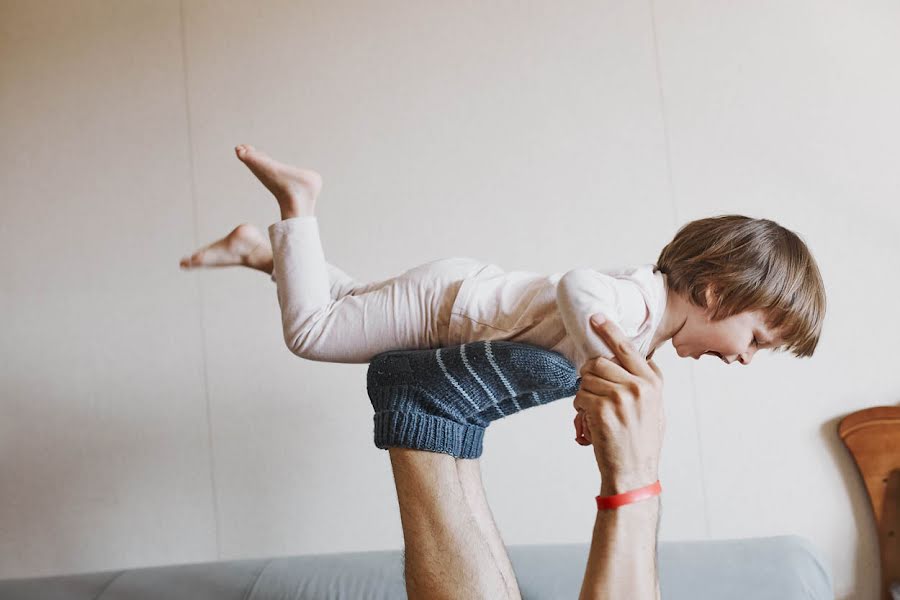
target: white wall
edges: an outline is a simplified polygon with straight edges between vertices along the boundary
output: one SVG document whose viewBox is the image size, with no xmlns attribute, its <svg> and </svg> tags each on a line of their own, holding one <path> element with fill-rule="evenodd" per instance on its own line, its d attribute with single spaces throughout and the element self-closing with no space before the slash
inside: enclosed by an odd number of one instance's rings
<svg viewBox="0 0 900 600">
<path fill-rule="evenodd" d="M 840 599 L 877 597 L 877 542 L 862 484 L 835 433 L 838 418 L 861 407 L 895 403 L 900 395 L 893 346 L 900 333 L 896 312 L 900 171 L 899 4 L 888 1 L 792 0 L 734 3 L 681 0 L 650 2 L 228 2 L 0 1 L 0 312 L 0 577 L 34 576 L 127 567 L 303 553 L 400 547 L 402 542 L 387 454 L 373 447 L 363 366 L 302 362 L 284 348 L 274 285 L 259 273 L 237 270 L 181 273 L 178 258 L 245 221 L 264 227 L 278 218 L 274 201 L 232 154 L 236 143 L 251 143 L 286 161 L 319 169 L 326 180 L 318 211 L 328 258 L 361 279 L 383 278 L 437 257 L 463 255 L 540 273 L 651 262 L 682 223 L 727 211 L 771 218 L 800 233 L 815 253 L 828 288 L 829 313 L 820 347 L 811 360 L 759 354 L 751 367 L 679 359 L 669 345 L 656 354 L 667 378 L 667 443 L 664 456 L 663 540 L 800 534 L 828 557 Z M 492 425 L 482 465 L 494 511 L 509 544 L 588 540 L 598 480 L 590 451 L 573 443 L 571 403 L 565 400 Z"/>
</svg>

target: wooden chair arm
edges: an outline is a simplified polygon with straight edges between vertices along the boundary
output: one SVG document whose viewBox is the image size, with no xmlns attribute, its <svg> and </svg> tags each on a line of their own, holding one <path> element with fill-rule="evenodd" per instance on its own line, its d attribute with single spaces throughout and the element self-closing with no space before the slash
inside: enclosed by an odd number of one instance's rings
<svg viewBox="0 0 900 600">
<path fill-rule="evenodd" d="M 838 429 L 839 436 L 852 455 L 864 482 L 872 507 L 878 532 L 881 559 L 882 599 L 891 600 L 890 586 L 892 582 L 900 582 L 900 405 L 865 409 L 851 414 L 841 420 Z"/>
</svg>

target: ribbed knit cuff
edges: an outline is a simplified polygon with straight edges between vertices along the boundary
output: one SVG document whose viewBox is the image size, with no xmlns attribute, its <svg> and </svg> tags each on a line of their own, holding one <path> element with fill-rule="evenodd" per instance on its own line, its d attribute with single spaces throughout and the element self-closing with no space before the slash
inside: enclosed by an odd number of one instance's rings
<svg viewBox="0 0 900 600">
<path fill-rule="evenodd" d="M 400 447 L 449 454 L 457 458 L 472 459 L 482 456 L 484 427 L 463 424 L 441 417 L 421 412 L 382 411 L 374 414 L 374 441 L 378 448 Z"/>
</svg>

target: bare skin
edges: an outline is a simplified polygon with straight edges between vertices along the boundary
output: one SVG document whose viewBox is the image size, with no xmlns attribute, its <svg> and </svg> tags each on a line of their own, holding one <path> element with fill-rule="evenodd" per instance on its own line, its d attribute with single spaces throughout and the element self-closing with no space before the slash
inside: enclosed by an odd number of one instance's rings
<svg viewBox="0 0 900 600">
<path fill-rule="evenodd" d="M 479 461 L 456 459 L 449 455 L 401 448 L 391 448 L 389 452 L 395 479 L 404 538 L 405 575 L 408 597 L 412 600 L 520 600 L 521 596 L 511 564 L 487 503 L 481 478 Z"/>
<path fill-rule="evenodd" d="M 272 249 L 269 241 L 259 229 L 250 224 L 245 223 L 238 226 L 224 237 L 196 251 L 191 255 L 181 259 L 180 266 L 184 269 L 236 266 L 245 266 L 271 274 L 273 267 Z"/>
<path fill-rule="evenodd" d="M 275 197 L 279 205 L 282 220 L 303 216 L 315 216 L 315 207 L 323 183 L 321 175 L 315 171 L 278 162 L 252 146 L 242 144 L 235 147 L 236 155 Z M 249 224 L 241 224 L 224 237 L 181 259 L 180 266 L 185 269 L 233 266 L 244 266 L 272 274 L 272 249 L 268 239 L 259 229 Z"/>
<path fill-rule="evenodd" d="M 235 147 L 236 155 L 275 197 L 280 207 L 282 220 L 303 216 L 314 216 L 316 202 L 322 186 L 322 176 L 317 172 L 279 162 L 251 146 L 242 144 Z"/>
</svg>

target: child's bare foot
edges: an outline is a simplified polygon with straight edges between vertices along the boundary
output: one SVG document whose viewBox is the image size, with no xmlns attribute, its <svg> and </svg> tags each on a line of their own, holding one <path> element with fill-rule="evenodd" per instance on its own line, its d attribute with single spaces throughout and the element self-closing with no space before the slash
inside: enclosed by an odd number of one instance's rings
<svg viewBox="0 0 900 600">
<path fill-rule="evenodd" d="M 276 198 L 281 208 L 282 220 L 300 216 L 314 216 L 315 204 L 322 185 L 322 179 L 318 172 L 281 163 L 249 145 L 242 144 L 235 147 L 235 151 L 238 157 Z"/>
<path fill-rule="evenodd" d="M 187 269 L 202 267 L 245 266 L 272 273 L 272 253 L 270 243 L 260 230 L 249 224 L 242 224 L 221 239 L 200 249 L 190 256 L 181 259 L 180 264 L 182 268 Z"/>
</svg>

